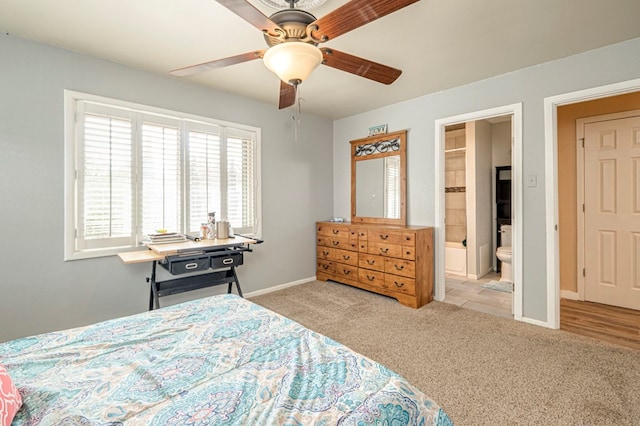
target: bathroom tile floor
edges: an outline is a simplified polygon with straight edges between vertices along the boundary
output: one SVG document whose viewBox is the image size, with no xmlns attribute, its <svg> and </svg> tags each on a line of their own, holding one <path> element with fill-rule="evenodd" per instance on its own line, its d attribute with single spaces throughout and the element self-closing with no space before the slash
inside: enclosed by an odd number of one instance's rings
<svg viewBox="0 0 640 426">
<path fill-rule="evenodd" d="M 512 309 L 512 293 L 503 292 L 484 288 L 480 286 L 493 280 L 498 281 L 501 276 L 497 273 L 491 273 L 478 280 L 474 280 L 461 276 L 447 274 L 445 277 L 446 291 L 444 302 L 454 304 L 466 308 L 498 316 L 509 318 L 513 318 Z"/>
</svg>

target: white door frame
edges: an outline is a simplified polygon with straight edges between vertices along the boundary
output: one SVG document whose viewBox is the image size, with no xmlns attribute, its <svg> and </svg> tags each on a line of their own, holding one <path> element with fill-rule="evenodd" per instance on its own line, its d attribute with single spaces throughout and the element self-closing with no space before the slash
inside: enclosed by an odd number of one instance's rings
<svg viewBox="0 0 640 426">
<path fill-rule="evenodd" d="M 435 221 L 436 229 L 434 253 L 435 257 L 435 286 L 434 299 L 442 302 L 445 298 L 445 272 L 444 263 L 445 241 L 445 154 L 445 126 L 507 115 L 511 115 L 513 137 L 512 150 L 512 202 L 514 206 L 512 221 L 512 257 L 513 279 L 514 283 L 513 302 L 514 319 L 522 321 L 522 228 L 521 221 L 523 209 L 522 198 L 522 104 L 518 103 L 435 120 L 435 162 L 434 166 L 435 178 Z"/>
<path fill-rule="evenodd" d="M 547 263 L 547 326 L 559 329 L 560 301 L 559 256 L 558 225 L 558 179 L 557 172 L 558 168 L 557 161 L 557 108 L 560 106 L 634 92 L 640 91 L 640 78 L 619 83 L 544 98 L 545 146 L 545 186 Z"/>
</svg>

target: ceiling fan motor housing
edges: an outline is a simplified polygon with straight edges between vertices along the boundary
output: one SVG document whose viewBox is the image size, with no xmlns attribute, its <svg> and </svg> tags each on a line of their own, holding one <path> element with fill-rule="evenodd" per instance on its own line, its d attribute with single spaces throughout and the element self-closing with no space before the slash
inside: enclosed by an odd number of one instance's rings
<svg viewBox="0 0 640 426">
<path fill-rule="evenodd" d="M 283 29 L 286 33 L 273 36 L 265 33 L 264 36 L 266 42 L 269 47 L 285 42 L 297 41 L 317 45 L 318 43 L 312 39 L 308 33 L 308 25 L 317 20 L 315 16 L 308 12 L 298 9 L 284 9 L 276 12 L 270 16 L 271 20 Z"/>
</svg>

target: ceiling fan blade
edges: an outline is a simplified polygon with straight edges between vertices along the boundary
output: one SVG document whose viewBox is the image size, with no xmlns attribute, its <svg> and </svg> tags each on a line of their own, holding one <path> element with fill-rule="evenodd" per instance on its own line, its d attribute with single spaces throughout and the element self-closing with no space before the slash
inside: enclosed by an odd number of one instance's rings
<svg viewBox="0 0 640 426">
<path fill-rule="evenodd" d="M 401 75 L 402 71 L 397 69 L 336 50 L 331 48 L 320 48 L 323 54 L 324 60 L 321 64 L 375 81 L 388 85 L 392 83 Z"/>
<path fill-rule="evenodd" d="M 312 37 L 317 40 L 326 41 L 337 37 L 359 27 L 414 3 L 420 0 L 352 0 L 321 18 L 310 24 L 310 26 L 317 25 L 317 29 L 312 31 Z"/>
<path fill-rule="evenodd" d="M 258 9 L 250 3 L 244 0 L 215 0 L 219 3 L 245 20 L 258 29 L 273 36 L 284 33 L 284 30 L 278 25 L 273 22 Z"/>
<path fill-rule="evenodd" d="M 177 69 L 170 71 L 171 75 L 182 77 L 188 76 L 214 69 L 249 61 L 263 57 L 265 50 L 258 50 L 238 55 L 207 62 Z"/>
<path fill-rule="evenodd" d="M 297 87 L 284 82 L 280 79 L 280 88 L 279 105 L 279 109 L 287 108 L 294 105 L 296 96 Z"/>
</svg>

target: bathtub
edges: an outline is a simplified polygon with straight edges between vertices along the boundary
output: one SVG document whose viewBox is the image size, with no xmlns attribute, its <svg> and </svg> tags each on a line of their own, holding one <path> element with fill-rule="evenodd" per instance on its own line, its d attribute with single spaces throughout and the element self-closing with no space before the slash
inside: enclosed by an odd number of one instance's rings
<svg viewBox="0 0 640 426">
<path fill-rule="evenodd" d="M 445 273 L 463 276 L 467 277 L 467 264 L 466 247 L 462 243 L 454 242 L 445 242 Z"/>
</svg>

